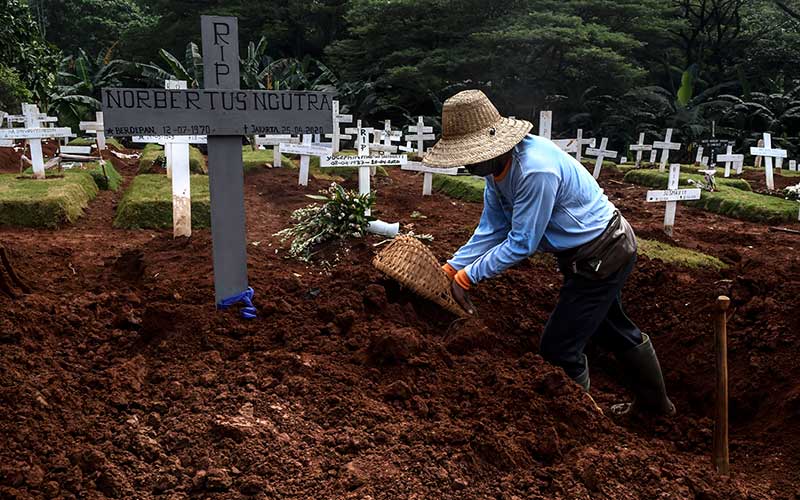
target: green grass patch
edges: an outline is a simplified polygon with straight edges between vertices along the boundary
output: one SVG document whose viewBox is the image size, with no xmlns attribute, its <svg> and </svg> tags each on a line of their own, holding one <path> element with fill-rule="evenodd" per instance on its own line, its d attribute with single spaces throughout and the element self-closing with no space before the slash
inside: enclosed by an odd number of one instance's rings
<svg viewBox="0 0 800 500">
<path fill-rule="evenodd" d="M 171 180 L 161 174 L 142 174 L 134 178 L 119 204 L 114 222 L 115 227 L 130 229 L 164 229 L 172 227 L 172 193 Z M 191 186 L 192 214 L 192 228 L 205 228 L 210 227 L 210 199 L 208 177 L 203 175 L 192 175 L 190 179 Z"/>
<path fill-rule="evenodd" d="M 434 175 L 432 184 L 434 189 L 447 195 L 454 198 L 469 202 L 482 202 L 485 184 L 484 178 L 473 176 L 462 176 Z"/>
<path fill-rule="evenodd" d="M 93 137 L 79 137 L 69 141 L 68 145 L 73 146 L 92 146 L 96 145 L 96 139 Z M 115 148 L 120 150 L 125 149 L 123 145 L 115 138 L 111 137 L 112 138 L 106 137 L 106 144 L 109 145 L 114 146 Z"/>
<path fill-rule="evenodd" d="M 799 206 L 797 202 L 767 195 L 763 195 L 752 192 L 749 183 L 741 179 L 722 179 L 717 179 L 718 190 L 714 193 L 703 191 L 700 200 L 683 202 L 715 213 L 743 220 L 758 222 L 788 222 L 797 220 Z M 625 176 L 624 181 L 658 189 L 665 189 L 668 182 L 668 173 L 654 170 L 631 170 Z M 686 185 L 689 179 L 701 180 L 701 175 L 681 174 L 680 185 Z"/>
<path fill-rule="evenodd" d="M 720 270 L 727 267 L 723 262 L 715 257 L 695 251 L 678 247 L 654 240 L 649 240 L 641 238 L 637 238 L 638 242 L 638 254 L 646 256 L 651 259 L 657 259 L 667 263 L 681 266 L 689 268 L 705 268 L 713 270 Z"/>
<path fill-rule="evenodd" d="M 155 160 L 164 154 L 162 146 L 157 144 L 147 144 L 142 151 L 139 163 L 138 174 L 148 174 L 160 171 L 154 164 Z M 190 172 L 196 174 L 207 174 L 207 165 L 206 160 L 201 151 L 195 147 L 190 145 L 189 160 Z"/>
<path fill-rule="evenodd" d="M 87 172 L 65 172 L 62 177 L 52 177 L 41 180 L 37 180 L 29 178 L 19 179 L 17 174 L 0 174 L 0 225 L 20 227 L 35 227 L 56 228 L 62 225 L 75 222 L 83 213 L 89 202 L 97 195 L 98 189 L 91 175 Z"/>
<path fill-rule="evenodd" d="M 122 183 L 122 177 L 109 160 L 105 164 L 105 171 L 98 162 L 85 163 L 67 170 L 67 172 L 86 172 L 92 177 L 98 189 L 103 190 L 108 190 L 117 191 Z M 32 175 L 34 170 L 30 167 L 24 171 L 24 175 Z"/>
</svg>

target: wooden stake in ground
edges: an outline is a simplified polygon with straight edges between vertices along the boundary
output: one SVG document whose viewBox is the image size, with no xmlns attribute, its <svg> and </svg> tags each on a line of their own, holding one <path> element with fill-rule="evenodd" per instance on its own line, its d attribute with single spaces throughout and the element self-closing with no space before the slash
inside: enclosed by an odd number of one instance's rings
<svg viewBox="0 0 800 500">
<path fill-rule="evenodd" d="M 716 355 L 716 410 L 713 443 L 713 465 L 718 474 L 729 475 L 728 413 L 728 379 L 727 356 L 727 320 L 726 313 L 731 300 L 726 296 L 721 296 L 717 298 L 714 316 L 715 349 Z"/>
<path fill-rule="evenodd" d="M 700 199 L 701 195 L 701 189 L 695 188 L 679 189 L 680 164 L 671 164 L 667 190 L 651 190 L 647 192 L 646 202 L 666 202 L 664 222 L 664 231 L 668 236 L 672 237 L 675 220 L 677 203 L 679 201 Z"/>
<path fill-rule="evenodd" d="M 762 164 L 762 157 L 757 155 L 754 159 L 754 167 L 757 168 L 761 168 Z M 757 143 L 757 147 L 762 149 L 765 145 L 763 139 L 759 139 Z"/>
<path fill-rule="evenodd" d="M 433 174 L 446 175 L 458 175 L 458 167 L 450 168 L 435 168 L 425 165 L 420 162 L 409 162 L 405 165 L 401 166 L 401 170 L 414 171 L 423 173 L 423 196 L 428 196 L 432 195 L 432 178 Z"/>
<path fill-rule="evenodd" d="M 744 161 L 744 154 L 733 154 L 732 150 L 733 146 L 728 144 L 726 153 L 724 154 L 717 155 L 716 162 L 725 162 L 724 178 L 730 177 L 731 171 L 731 167 L 736 165 L 740 162 Z"/>
<path fill-rule="evenodd" d="M 661 156 L 659 168 L 659 171 L 664 171 L 669 161 L 669 152 L 672 150 L 680 150 L 681 144 L 677 143 L 671 142 L 672 138 L 673 129 L 668 128 L 665 135 L 665 139 L 662 141 L 655 141 L 653 144 L 653 151 L 661 150 Z"/>
<path fill-rule="evenodd" d="M 242 315 L 248 319 L 256 316 L 251 300 L 253 292 L 248 286 L 247 267 L 247 248 L 242 151 L 242 136 L 269 134 L 332 133 L 332 95 L 325 92 L 240 90 L 238 23 L 235 17 L 201 16 L 202 50 L 205 89 L 182 90 L 113 88 L 102 88 L 102 101 L 107 135 L 125 136 L 144 130 L 154 134 L 177 135 L 207 135 L 211 216 L 212 251 L 216 303 L 218 308 L 227 308 L 243 301 Z"/>
<path fill-rule="evenodd" d="M 619 152 L 607 149 L 608 138 L 602 138 L 601 143 L 599 148 L 587 148 L 586 153 L 589 156 L 595 156 L 596 158 L 593 174 L 595 180 L 599 178 L 604 158 L 608 157 L 615 160 Z"/>
<path fill-rule="evenodd" d="M 539 136 L 544 138 L 551 139 L 552 131 L 552 111 L 540 111 L 539 130 Z"/>
<path fill-rule="evenodd" d="M 698 146 L 697 148 L 695 161 L 695 165 L 699 165 L 702 164 L 703 154 L 704 149 L 702 146 Z"/>
<path fill-rule="evenodd" d="M 767 133 L 763 133 L 763 147 L 751 147 L 750 151 L 752 155 L 765 158 L 764 159 L 765 170 L 767 189 L 771 191 L 774 190 L 773 165 L 773 159 L 778 158 L 787 158 L 787 151 L 783 149 L 773 149 L 771 143 L 771 134 Z"/>
<path fill-rule="evenodd" d="M 796 160 L 789 160 L 789 170 L 792 171 L 797 171 L 797 164 Z"/>
</svg>

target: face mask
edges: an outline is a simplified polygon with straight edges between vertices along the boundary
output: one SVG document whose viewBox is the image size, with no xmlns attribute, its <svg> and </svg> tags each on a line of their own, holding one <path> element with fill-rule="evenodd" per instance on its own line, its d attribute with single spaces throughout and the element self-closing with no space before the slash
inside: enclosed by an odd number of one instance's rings
<svg viewBox="0 0 800 500">
<path fill-rule="evenodd" d="M 465 167 L 470 173 L 477 176 L 486 177 L 502 170 L 502 157 L 497 157 L 485 161 L 473 164 L 467 165 Z"/>
</svg>

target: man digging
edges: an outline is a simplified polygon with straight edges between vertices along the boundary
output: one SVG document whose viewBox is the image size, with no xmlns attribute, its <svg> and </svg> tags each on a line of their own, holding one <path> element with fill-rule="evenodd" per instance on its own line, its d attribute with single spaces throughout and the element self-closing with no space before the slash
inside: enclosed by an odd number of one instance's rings
<svg viewBox="0 0 800 500">
<path fill-rule="evenodd" d="M 470 315 L 475 311 L 467 293 L 470 288 L 524 260 L 538 250 L 555 254 L 564 279 L 557 304 L 544 329 L 540 350 L 546 360 L 563 368 L 567 374 L 588 391 L 590 387 L 589 369 L 584 349 L 590 338 L 615 354 L 635 395 L 634 402 L 615 406 L 611 410 L 618 414 L 630 414 L 642 411 L 668 415 L 675 414 L 675 408 L 667 395 L 659 363 L 651 341 L 626 315 L 621 304 L 621 291 L 636 262 L 636 240 L 632 228 L 605 195 L 590 173 L 578 162 L 549 140 L 528 134 L 532 126 L 530 122 L 501 117 L 495 107 L 481 91 L 469 90 L 456 94 L 444 103 L 442 115 L 442 138 L 424 157 L 423 163 L 437 167 L 465 166 L 472 174 L 485 177 L 484 208 L 480 221 L 471 238 L 443 267 L 453 279 L 452 290 L 455 299 Z"/>
</svg>

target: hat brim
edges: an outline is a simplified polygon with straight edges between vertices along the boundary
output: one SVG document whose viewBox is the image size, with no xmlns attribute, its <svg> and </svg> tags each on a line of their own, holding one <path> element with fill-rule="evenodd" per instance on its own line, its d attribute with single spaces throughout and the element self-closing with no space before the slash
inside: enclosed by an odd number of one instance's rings
<svg viewBox="0 0 800 500">
<path fill-rule="evenodd" d="M 423 155 L 423 164 L 435 167 L 447 168 L 479 163 L 499 156 L 509 151 L 525 137 L 531 131 L 532 125 L 529 121 L 506 118 L 502 118 L 491 126 L 470 134 L 450 137 L 443 137 Z M 494 135 L 490 132 L 494 128 Z"/>
</svg>

